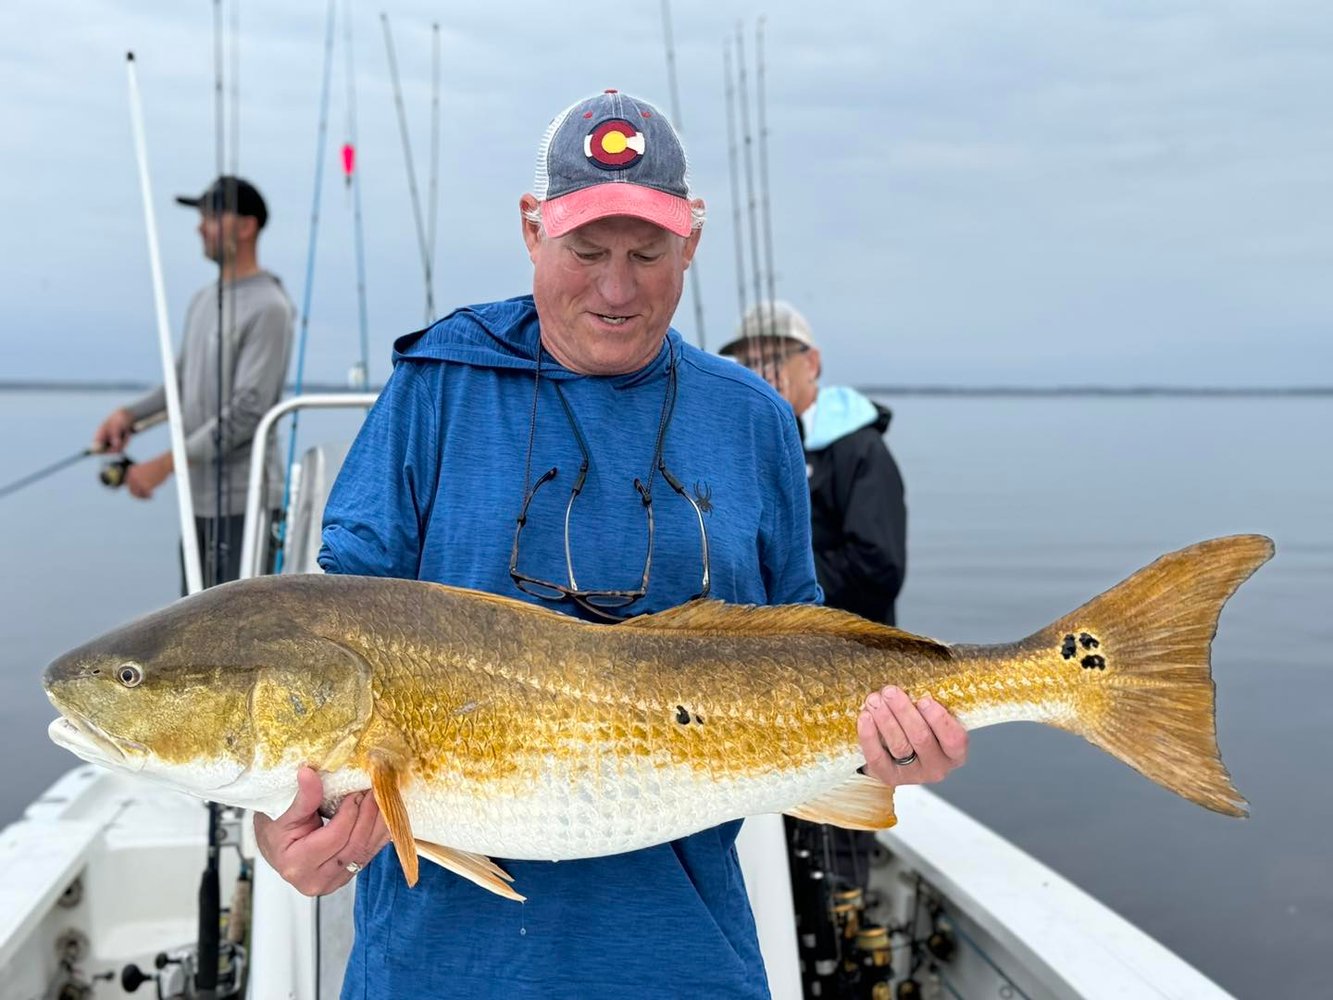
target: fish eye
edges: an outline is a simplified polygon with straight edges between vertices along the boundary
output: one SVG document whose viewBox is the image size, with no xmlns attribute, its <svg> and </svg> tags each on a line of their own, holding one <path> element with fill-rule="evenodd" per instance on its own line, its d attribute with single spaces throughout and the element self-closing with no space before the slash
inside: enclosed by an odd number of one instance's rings
<svg viewBox="0 0 1333 1000">
<path fill-rule="evenodd" d="M 131 663 L 127 663 L 120 666 L 117 670 L 116 675 L 119 681 L 126 687 L 134 687 L 141 683 L 143 676 L 142 670 L 136 665 Z"/>
</svg>

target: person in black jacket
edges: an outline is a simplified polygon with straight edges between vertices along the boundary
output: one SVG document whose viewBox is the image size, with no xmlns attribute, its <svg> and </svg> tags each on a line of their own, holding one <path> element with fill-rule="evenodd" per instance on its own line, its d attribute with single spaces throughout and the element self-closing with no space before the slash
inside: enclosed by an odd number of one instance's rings
<svg viewBox="0 0 1333 1000">
<path fill-rule="evenodd" d="M 898 468 L 883 439 L 892 415 L 888 409 L 848 387 L 820 387 L 821 359 L 806 319 L 787 302 L 763 302 L 748 311 L 737 337 L 719 350 L 762 375 L 784 396 L 797 413 L 804 443 L 811 496 L 812 534 L 817 576 L 827 604 L 885 624 L 895 624 L 895 603 L 906 572 L 906 513 L 903 482 Z"/>
<path fill-rule="evenodd" d="M 882 437 L 890 423 L 891 411 L 848 387 L 820 387 L 821 359 L 807 320 L 787 302 L 761 302 L 748 311 L 735 338 L 719 350 L 762 376 L 794 407 L 803 439 L 811 500 L 812 536 L 817 578 L 824 592 L 825 604 L 888 625 L 895 625 L 895 602 L 903 583 L 906 567 L 906 511 L 901 474 Z M 878 842 L 872 832 L 837 829 L 787 817 L 786 828 L 793 859 L 804 855 L 828 862 L 840 887 L 865 886 Z M 807 965 L 817 965 L 821 955 L 802 952 Z M 800 915 L 815 922 L 824 918 L 820 911 Z M 799 877 L 800 863 L 793 860 L 793 878 Z"/>
</svg>

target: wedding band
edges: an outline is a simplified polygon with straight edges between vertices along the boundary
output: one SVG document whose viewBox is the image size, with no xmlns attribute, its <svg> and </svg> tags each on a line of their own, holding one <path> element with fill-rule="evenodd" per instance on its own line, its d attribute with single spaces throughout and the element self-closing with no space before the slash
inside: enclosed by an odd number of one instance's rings
<svg viewBox="0 0 1333 1000">
<path fill-rule="evenodd" d="M 362 865 L 354 861 L 350 861 L 344 867 L 348 872 L 354 875 L 362 870 Z"/>
<path fill-rule="evenodd" d="M 918 758 L 917 752 L 913 748 L 905 757 L 895 757 L 890 755 L 891 761 L 898 766 L 908 766 L 915 762 Z"/>
</svg>

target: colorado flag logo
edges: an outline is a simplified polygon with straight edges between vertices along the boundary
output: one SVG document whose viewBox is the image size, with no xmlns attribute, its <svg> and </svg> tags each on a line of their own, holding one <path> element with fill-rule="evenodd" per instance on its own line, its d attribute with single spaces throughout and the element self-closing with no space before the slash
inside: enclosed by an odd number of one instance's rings
<svg viewBox="0 0 1333 1000">
<path fill-rule="evenodd" d="M 645 152 L 645 136 L 625 119 L 612 118 L 601 122 L 584 138 L 584 155 L 602 169 L 622 169 L 635 163 Z"/>
</svg>

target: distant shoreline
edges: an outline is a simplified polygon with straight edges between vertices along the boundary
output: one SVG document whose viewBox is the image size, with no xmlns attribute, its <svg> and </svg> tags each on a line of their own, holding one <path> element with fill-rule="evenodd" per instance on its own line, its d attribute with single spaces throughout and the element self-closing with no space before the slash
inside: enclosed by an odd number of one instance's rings
<svg viewBox="0 0 1333 1000">
<path fill-rule="evenodd" d="M 885 397 L 929 396 L 946 397 L 1189 397 L 1212 398 L 1333 397 L 1333 385 L 1285 386 L 1067 385 L 1041 386 L 1005 385 L 977 386 L 924 384 L 920 385 L 869 385 L 856 387 L 865 395 Z M 129 380 L 0 380 L 0 392 L 55 392 L 124 393 L 145 392 L 157 383 Z M 306 392 L 332 393 L 353 392 L 345 384 L 310 382 L 303 387 Z M 382 385 L 371 390 L 378 392 Z"/>
</svg>

